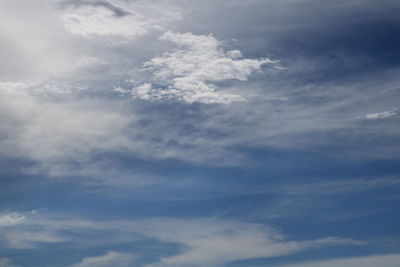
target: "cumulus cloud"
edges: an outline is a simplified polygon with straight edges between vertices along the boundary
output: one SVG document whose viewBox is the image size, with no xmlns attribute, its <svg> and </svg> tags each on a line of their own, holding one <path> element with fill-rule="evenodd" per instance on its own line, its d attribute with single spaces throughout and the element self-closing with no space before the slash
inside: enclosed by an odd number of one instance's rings
<svg viewBox="0 0 400 267">
<path fill-rule="evenodd" d="M 106 254 L 98 256 L 91 257 L 87 257 L 81 260 L 81 262 L 72 265 L 69 267 L 107 267 L 112 266 L 127 267 L 134 266 L 132 265 L 135 259 L 135 256 L 131 254 L 124 253 L 112 251 L 110 251 L 106 253 Z"/>
<path fill-rule="evenodd" d="M 266 64 L 273 64 L 278 62 L 267 58 L 255 59 L 241 59 L 242 55 L 239 50 L 233 50 L 226 52 L 222 49 L 222 43 L 211 35 L 197 35 L 190 33 L 181 33 L 167 32 L 160 37 L 161 40 L 172 42 L 176 44 L 178 48 L 172 52 L 167 52 L 144 63 L 145 69 L 151 72 L 154 83 L 144 83 L 135 87 L 132 92 L 136 98 L 152 101 L 173 100 L 189 103 L 199 102 L 200 103 L 228 103 L 245 100 L 241 95 L 222 92 L 215 84 L 215 82 L 234 80 L 246 81 L 251 74 L 255 71 L 260 71 L 262 66 Z"/>
<path fill-rule="evenodd" d="M 63 15 L 61 19 L 65 22 L 65 27 L 70 33 L 85 36 L 121 36 L 130 39 L 147 34 L 150 31 L 156 29 L 162 29 L 172 21 L 181 19 L 182 14 L 179 9 L 173 8 L 169 10 L 165 10 L 156 17 L 153 18 L 127 7 L 118 6 L 112 2 L 104 1 L 78 1 L 79 5 L 73 5 L 68 12 Z"/>
<path fill-rule="evenodd" d="M 382 119 L 387 118 L 393 116 L 395 116 L 397 113 L 394 111 L 383 111 L 385 112 L 374 113 L 370 113 L 365 115 L 366 119 Z"/>
</svg>

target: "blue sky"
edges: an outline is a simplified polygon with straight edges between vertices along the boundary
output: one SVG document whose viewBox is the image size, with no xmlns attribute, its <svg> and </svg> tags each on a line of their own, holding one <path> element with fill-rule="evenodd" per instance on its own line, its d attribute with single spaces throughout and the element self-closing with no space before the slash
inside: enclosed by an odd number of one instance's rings
<svg viewBox="0 0 400 267">
<path fill-rule="evenodd" d="M 157 267 L 260 267 L 342 267 L 398 267 L 400 260 L 399 202 L 400 176 L 399 138 L 400 56 L 400 5 L 398 1 L 236 0 L 193 1 L 189 0 L 94 0 L 38 1 L 18 0 L 0 2 L 0 263 L 0 267 L 87 267 L 130 266 Z"/>
</svg>

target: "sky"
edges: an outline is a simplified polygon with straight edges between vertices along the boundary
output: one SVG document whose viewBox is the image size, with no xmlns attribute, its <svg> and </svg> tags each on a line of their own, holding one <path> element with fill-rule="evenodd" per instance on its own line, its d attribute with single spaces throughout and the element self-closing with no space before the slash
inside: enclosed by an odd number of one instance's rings
<svg viewBox="0 0 400 267">
<path fill-rule="evenodd" d="M 244 0 L 0 0 L 0 267 L 310 267 L 398 267 L 400 263 L 400 4 L 398 0 Z"/>
</svg>

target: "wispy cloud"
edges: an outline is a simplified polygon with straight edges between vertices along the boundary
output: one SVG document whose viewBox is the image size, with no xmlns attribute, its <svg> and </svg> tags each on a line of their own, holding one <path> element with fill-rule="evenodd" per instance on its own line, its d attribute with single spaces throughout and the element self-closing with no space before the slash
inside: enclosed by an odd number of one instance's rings
<svg viewBox="0 0 400 267">
<path fill-rule="evenodd" d="M 42 244 L 49 243 L 56 243 L 65 242 L 66 240 L 61 237 L 57 234 L 52 232 L 46 231 L 18 231 L 18 232 L 11 230 L 6 233 L 5 237 L 7 241 L 8 245 L 7 246 L 12 248 L 23 249 L 30 249 L 38 247 Z"/>
<path fill-rule="evenodd" d="M 338 259 L 332 259 L 323 261 L 311 262 L 307 262 L 295 264 L 283 265 L 277 265 L 280 267 L 339 267 L 343 266 L 360 267 L 374 267 L 378 266 L 391 267 L 397 267 L 400 261 L 400 254 L 388 254 L 386 255 L 377 255 L 358 257 Z"/>
<path fill-rule="evenodd" d="M 280 218 L 306 218 L 309 216 L 314 216 L 316 220 L 324 222 L 337 222 L 344 221 L 371 215 L 371 214 L 383 212 L 383 208 L 377 209 L 371 205 L 370 207 L 365 209 L 357 207 L 347 211 L 342 208 L 338 210 L 338 206 L 343 205 L 338 199 L 345 201 L 350 196 L 355 196 L 376 190 L 381 190 L 400 186 L 400 180 L 396 177 L 381 178 L 355 179 L 352 180 L 344 178 L 340 180 L 311 183 L 303 183 L 298 185 L 284 186 L 275 190 L 268 191 L 279 196 L 268 204 L 269 206 L 255 212 L 257 217 L 273 219 Z"/>
<path fill-rule="evenodd" d="M 119 6 L 107 1 L 96 1 L 92 2 L 86 1 L 80 1 L 78 5 L 73 5 L 62 17 L 66 28 L 70 33 L 80 35 L 87 37 L 92 36 L 119 36 L 130 39 L 147 34 L 150 30 L 162 29 L 172 21 L 181 19 L 182 13 L 176 8 L 172 8 L 161 13 L 153 17 L 149 17 L 131 8 Z"/>
<path fill-rule="evenodd" d="M 366 119 L 382 119 L 397 115 L 397 112 L 395 111 L 385 111 L 383 112 L 373 113 L 369 113 L 365 115 Z"/>
<path fill-rule="evenodd" d="M 101 247 L 107 245 L 134 242 L 140 236 L 140 240 L 147 240 L 152 242 L 167 243 L 179 245 L 182 249 L 174 255 L 165 257 L 158 262 L 148 263 L 152 266 L 220 266 L 229 262 L 243 259 L 275 257 L 299 252 L 305 250 L 328 246 L 359 245 L 364 243 L 356 240 L 337 237 L 324 237 L 312 240 L 301 240 L 293 241 L 289 240 L 279 231 L 267 225 L 219 218 L 180 219 L 176 218 L 163 218 L 120 220 L 107 220 L 97 221 L 64 216 L 50 217 L 38 213 L 27 215 L 27 220 L 16 228 L 8 229 L 3 233 L 8 241 L 8 246 L 19 249 L 30 248 L 40 248 L 40 244 L 51 243 L 55 244 L 73 242 L 75 247 Z M 98 266 L 108 266 L 112 263 L 118 263 L 128 267 L 137 258 L 144 257 L 139 253 L 109 251 L 104 255 L 86 258 L 72 266 L 92 266 L 89 264 L 99 264 Z M 85 238 L 80 238 L 76 235 L 65 238 L 65 231 L 72 231 L 76 233 L 85 233 Z M 90 239 L 90 232 L 94 232 L 97 234 Z"/>
<path fill-rule="evenodd" d="M 114 251 L 109 251 L 103 255 L 83 258 L 80 262 L 72 265 L 69 267 L 94 267 L 92 266 L 101 267 L 107 267 L 111 266 L 128 267 L 133 266 L 136 257 L 134 255 L 126 253 L 122 253 Z"/>
<path fill-rule="evenodd" d="M 8 213 L 0 214 L 0 227 L 5 226 L 11 226 L 16 225 L 23 222 L 25 220 L 25 216 L 16 212 L 10 212 L 12 213 Z"/>
<path fill-rule="evenodd" d="M 12 261 L 10 259 L 6 258 L 0 258 L 0 267 L 17 267 L 16 265 L 12 264 Z"/>
<path fill-rule="evenodd" d="M 169 232 L 161 233 L 162 240 L 178 242 L 183 244 L 185 248 L 182 253 L 171 257 L 165 257 L 158 263 L 150 266 L 224 266 L 226 263 L 238 260 L 276 257 L 295 253 L 303 250 L 316 248 L 325 246 L 346 245 L 358 245 L 363 243 L 353 240 L 334 237 L 323 238 L 315 240 L 289 241 L 280 233 L 274 229 L 261 224 L 246 223 L 231 221 L 205 220 L 195 221 L 197 220 L 186 221 L 173 220 L 160 225 L 166 231 L 170 225 Z M 172 224 L 180 225 L 179 230 L 172 230 Z"/>
</svg>

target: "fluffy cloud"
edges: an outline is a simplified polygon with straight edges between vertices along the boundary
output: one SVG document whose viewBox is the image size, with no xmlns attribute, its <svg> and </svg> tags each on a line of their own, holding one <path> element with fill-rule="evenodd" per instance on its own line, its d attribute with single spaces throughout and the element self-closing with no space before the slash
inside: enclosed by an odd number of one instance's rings
<svg viewBox="0 0 400 267">
<path fill-rule="evenodd" d="M 110 251 L 105 254 L 100 256 L 88 257 L 87 257 L 83 259 L 79 263 L 71 265 L 70 267 L 107 267 L 111 266 L 128 267 L 132 266 L 133 263 L 136 257 L 130 254 L 117 252 L 113 251 Z"/>
<path fill-rule="evenodd" d="M 212 36 L 199 35 L 195 35 L 191 33 L 179 33 L 167 32 L 159 38 L 165 41 L 174 42 L 179 48 L 173 52 L 167 52 L 160 56 L 152 59 L 144 64 L 145 69 L 152 72 L 152 78 L 155 82 L 154 84 L 146 83 L 140 85 L 133 89 L 134 96 L 138 98 L 151 101 L 174 100 L 190 103 L 198 102 L 203 103 L 228 103 L 245 100 L 240 95 L 221 92 L 214 83 L 223 81 L 234 80 L 246 81 L 251 74 L 255 71 L 259 71 L 264 64 L 273 64 L 277 62 L 267 58 L 257 59 L 241 59 L 242 55 L 239 50 L 233 50 L 226 52 L 222 49 L 222 43 Z"/>
<path fill-rule="evenodd" d="M 179 9 L 173 8 L 169 10 L 165 10 L 156 17 L 152 18 L 131 9 L 132 8 L 119 6 L 112 2 L 104 1 L 78 1 L 67 13 L 62 16 L 66 29 L 71 33 L 81 35 L 86 37 L 95 35 L 100 36 L 104 36 L 108 35 L 113 36 L 121 36 L 130 39 L 147 34 L 150 30 L 159 29 L 163 29 L 165 25 L 174 20 L 179 20 L 182 16 L 182 15 Z"/>
</svg>

